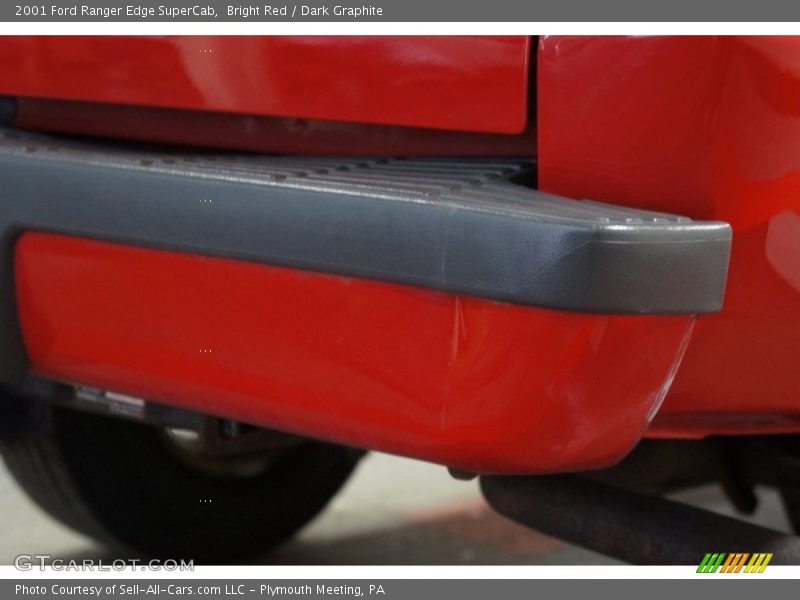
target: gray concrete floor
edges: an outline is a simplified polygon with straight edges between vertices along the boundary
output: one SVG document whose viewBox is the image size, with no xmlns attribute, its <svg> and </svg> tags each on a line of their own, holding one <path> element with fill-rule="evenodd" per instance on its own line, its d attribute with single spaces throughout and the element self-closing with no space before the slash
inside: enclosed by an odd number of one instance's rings
<svg viewBox="0 0 800 600">
<path fill-rule="evenodd" d="M 325 512 L 313 522 L 293 541 L 262 559 L 264 563 L 295 564 L 614 564 L 613 560 L 523 528 L 493 513 L 481 500 L 476 483 L 451 480 L 444 468 L 420 462 L 373 453 L 362 462 L 354 476 Z M 106 549 L 56 523 L 29 501 L 4 468 L 0 467 L 0 564 L 11 564 L 16 554 L 47 553 L 63 559 L 99 558 L 112 559 Z M 767 490 L 760 490 L 761 503 L 753 521 L 787 532 L 789 527 L 776 494 Z M 709 486 L 676 495 L 681 500 L 726 514 L 734 514 L 716 487 Z"/>
</svg>

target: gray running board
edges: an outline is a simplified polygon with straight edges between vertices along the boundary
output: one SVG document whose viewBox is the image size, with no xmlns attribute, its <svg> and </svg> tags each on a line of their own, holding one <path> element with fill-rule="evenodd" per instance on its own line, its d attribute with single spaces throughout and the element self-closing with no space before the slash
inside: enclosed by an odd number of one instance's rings
<svg viewBox="0 0 800 600">
<path fill-rule="evenodd" d="M 13 272 L 13 251 L 16 238 L 24 231 L 44 231 L 146 247 L 166 249 L 380 280 L 525 305 L 578 312 L 687 314 L 711 312 L 721 309 L 732 237 L 729 225 L 719 222 L 698 222 L 682 217 L 548 195 L 513 183 L 535 167 L 530 161 L 454 159 L 333 159 L 193 154 L 148 151 L 0 129 L 0 381 L 24 374 L 26 362 L 16 315 Z"/>
</svg>

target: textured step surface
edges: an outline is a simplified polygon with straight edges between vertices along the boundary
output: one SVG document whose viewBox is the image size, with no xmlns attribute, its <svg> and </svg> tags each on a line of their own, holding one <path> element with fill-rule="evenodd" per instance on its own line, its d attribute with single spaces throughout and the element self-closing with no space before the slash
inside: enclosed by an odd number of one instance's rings
<svg viewBox="0 0 800 600">
<path fill-rule="evenodd" d="M 719 310 L 724 290 L 731 235 L 728 225 L 543 194 L 514 182 L 528 180 L 536 165 L 524 160 L 432 159 L 328 159 L 219 155 L 145 150 L 0 129 L 0 228 L 4 265 L 10 268 L 14 237 L 25 230 L 42 230 L 123 243 L 198 253 L 413 285 L 527 305 L 575 311 L 626 313 L 693 313 Z M 13 337 L 13 280 L 7 267 L 0 279 L 5 336 L 0 331 L 0 345 Z"/>
</svg>

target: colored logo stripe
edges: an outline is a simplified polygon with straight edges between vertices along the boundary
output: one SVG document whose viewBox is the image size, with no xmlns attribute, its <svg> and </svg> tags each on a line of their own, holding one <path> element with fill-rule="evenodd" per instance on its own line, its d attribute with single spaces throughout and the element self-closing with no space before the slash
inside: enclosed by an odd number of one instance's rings
<svg viewBox="0 0 800 600">
<path fill-rule="evenodd" d="M 763 573 L 773 556 L 772 553 L 765 554 L 764 552 L 759 554 L 754 554 L 750 562 L 744 570 L 745 573 Z"/>
<path fill-rule="evenodd" d="M 773 556 L 773 553 L 706 553 L 696 572 L 701 573 L 738 573 L 743 571 L 745 573 L 763 573 Z"/>
<path fill-rule="evenodd" d="M 707 553 L 696 571 L 699 573 L 715 573 L 727 555 L 724 553 Z"/>
<path fill-rule="evenodd" d="M 730 573 L 739 572 L 744 565 L 747 559 L 751 555 L 748 553 L 734 553 L 729 555 L 727 560 L 722 566 L 721 573 Z"/>
</svg>

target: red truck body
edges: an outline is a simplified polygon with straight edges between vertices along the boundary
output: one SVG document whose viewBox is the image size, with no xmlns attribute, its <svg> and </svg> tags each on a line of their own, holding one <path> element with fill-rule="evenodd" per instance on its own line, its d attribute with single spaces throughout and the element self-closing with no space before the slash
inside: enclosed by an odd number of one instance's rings
<svg viewBox="0 0 800 600">
<path fill-rule="evenodd" d="M 644 435 L 666 437 L 800 431 L 799 378 L 790 352 L 800 336 L 797 213 L 800 184 L 796 131 L 800 42 L 794 39 L 551 37 L 180 38 L 6 38 L 0 41 L 0 93 L 17 98 L 17 127 L 275 152 L 290 141 L 296 154 L 469 154 L 519 155 L 538 160 L 538 188 L 559 195 L 731 223 L 735 235 L 724 307 L 718 314 L 604 314 L 525 306 L 383 281 L 115 244 L 33 231 L 19 237 L 14 263 L 20 324 L 32 371 L 44 377 L 99 387 L 323 439 L 412 456 L 478 472 L 538 473 L 602 467 L 618 462 Z"/>
</svg>

